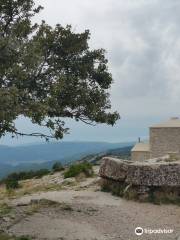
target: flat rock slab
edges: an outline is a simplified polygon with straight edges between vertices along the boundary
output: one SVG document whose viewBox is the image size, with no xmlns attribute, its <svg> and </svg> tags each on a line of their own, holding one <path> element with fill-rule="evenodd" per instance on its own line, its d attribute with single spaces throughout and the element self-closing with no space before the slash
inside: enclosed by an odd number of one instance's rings
<svg viewBox="0 0 180 240">
<path fill-rule="evenodd" d="M 111 179 L 116 181 L 125 182 L 125 183 L 140 186 L 161 186 L 180 187 L 180 160 L 174 161 L 173 162 L 168 160 L 170 158 L 167 156 L 163 156 L 165 157 L 147 160 L 143 162 L 137 162 L 107 157 L 104 158 L 99 171 L 99 175 L 103 178 Z"/>
</svg>

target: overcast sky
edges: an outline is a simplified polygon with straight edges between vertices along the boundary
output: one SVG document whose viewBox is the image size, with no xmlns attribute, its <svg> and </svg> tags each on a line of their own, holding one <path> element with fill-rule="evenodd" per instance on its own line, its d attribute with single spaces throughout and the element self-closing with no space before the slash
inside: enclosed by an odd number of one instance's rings
<svg viewBox="0 0 180 240">
<path fill-rule="evenodd" d="M 179 112 L 180 100 L 180 0 L 90 0 L 36 0 L 35 2 L 44 6 L 44 9 L 38 17 L 36 17 L 36 21 L 43 19 L 50 25 L 54 25 L 57 23 L 64 25 L 71 24 L 75 32 L 80 32 L 89 29 L 91 33 L 91 37 L 90 44 L 91 48 L 102 48 L 106 49 L 109 62 L 109 67 L 114 79 L 114 83 L 111 90 L 111 98 L 113 109 L 118 110 L 122 118 L 113 128 L 103 125 L 99 125 L 95 128 L 72 122 L 68 123 L 71 128 L 71 134 L 64 138 L 67 140 L 106 141 L 116 142 L 133 141 L 139 137 L 147 138 L 148 134 L 148 126 L 152 124 L 169 118 L 173 116 L 180 116 Z M 18 144 L 36 141 L 38 139 L 26 138 L 21 138 L 18 140 L 11 140 L 7 136 L 3 141 L 4 144 Z M 21 119 L 18 122 L 18 126 L 22 129 L 30 131 L 33 127 L 27 120 Z"/>
</svg>

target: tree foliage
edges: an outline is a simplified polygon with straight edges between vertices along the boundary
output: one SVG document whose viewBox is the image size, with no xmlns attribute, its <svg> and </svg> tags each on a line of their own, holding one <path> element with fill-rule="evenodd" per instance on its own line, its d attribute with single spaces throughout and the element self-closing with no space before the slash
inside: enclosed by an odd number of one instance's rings
<svg viewBox="0 0 180 240">
<path fill-rule="evenodd" d="M 69 130 L 65 126 L 64 119 L 70 118 L 90 124 L 99 123 L 104 123 L 113 125 L 120 116 L 117 112 L 108 112 L 111 108 L 108 91 L 112 83 L 112 77 L 108 70 L 104 49 L 90 50 L 88 43 L 90 36 L 88 29 L 82 33 L 77 33 L 73 32 L 71 26 L 62 27 L 59 23 L 54 27 L 49 26 L 44 20 L 39 24 L 33 24 L 32 18 L 42 10 L 41 6 L 36 7 L 33 0 L 0 0 L 0 137 L 8 133 L 15 135 L 25 135 L 45 137 L 47 139 L 52 137 L 57 139 L 61 138 Z M 18 132 L 15 122 L 18 116 L 23 116 L 28 118 L 35 124 L 46 127 L 50 130 L 50 134 L 46 135 L 42 133 L 30 133 Z"/>
</svg>

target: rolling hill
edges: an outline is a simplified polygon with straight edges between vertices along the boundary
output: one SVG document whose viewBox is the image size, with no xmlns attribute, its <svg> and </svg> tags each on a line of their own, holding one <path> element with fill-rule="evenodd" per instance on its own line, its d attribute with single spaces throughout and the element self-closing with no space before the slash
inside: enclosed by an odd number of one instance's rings
<svg viewBox="0 0 180 240">
<path fill-rule="evenodd" d="M 59 161 L 65 164 L 78 160 L 88 155 L 101 153 L 114 150 L 120 148 L 126 147 L 132 145 L 132 143 L 118 143 L 96 142 L 62 142 L 58 143 L 49 143 L 30 145 L 25 145 L 13 147 L 7 146 L 0 146 L 0 178 L 1 178 L 12 172 L 25 170 L 45 168 L 50 168 L 55 161 Z"/>
</svg>

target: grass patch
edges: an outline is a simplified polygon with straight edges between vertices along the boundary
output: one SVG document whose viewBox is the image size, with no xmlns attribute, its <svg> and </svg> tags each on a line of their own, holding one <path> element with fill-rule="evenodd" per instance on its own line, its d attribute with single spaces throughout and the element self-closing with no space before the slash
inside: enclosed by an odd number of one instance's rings
<svg viewBox="0 0 180 240">
<path fill-rule="evenodd" d="M 5 200 L 6 198 L 11 199 L 12 199 L 35 193 L 41 192 L 52 191 L 58 191 L 63 189 L 64 188 L 60 185 L 56 184 L 43 185 L 45 184 L 37 185 L 34 186 L 33 184 L 29 185 L 25 183 L 21 183 L 21 188 L 17 189 L 12 189 L 6 190 L 5 188 L 1 187 L 0 190 L 0 200 Z"/>
<path fill-rule="evenodd" d="M 86 177 L 89 177 L 93 176 L 93 169 L 91 164 L 87 162 L 82 162 L 84 163 L 75 164 L 70 166 L 66 172 L 64 174 L 64 178 L 69 178 L 78 176 L 80 173 L 84 173 Z"/>
<path fill-rule="evenodd" d="M 33 239 L 27 236 L 25 236 L 17 237 L 11 236 L 5 233 L 0 233 L 0 240 L 31 240 Z"/>
<path fill-rule="evenodd" d="M 16 240 L 12 237 L 11 237 L 8 235 L 4 233 L 0 233 L 0 240 Z"/>
<path fill-rule="evenodd" d="M 0 217 L 2 217 L 10 213 L 12 209 L 12 207 L 11 207 L 5 203 L 0 203 Z"/>
<path fill-rule="evenodd" d="M 42 185 L 32 186 L 34 185 L 27 187 L 25 185 L 22 191 L 19 191 L 19 195 L 26 195 L 39 192 L 54 191 L 62 190 L 62 186 L 57 184 L 51 184 L 47 185 Z"/>
</svg>

